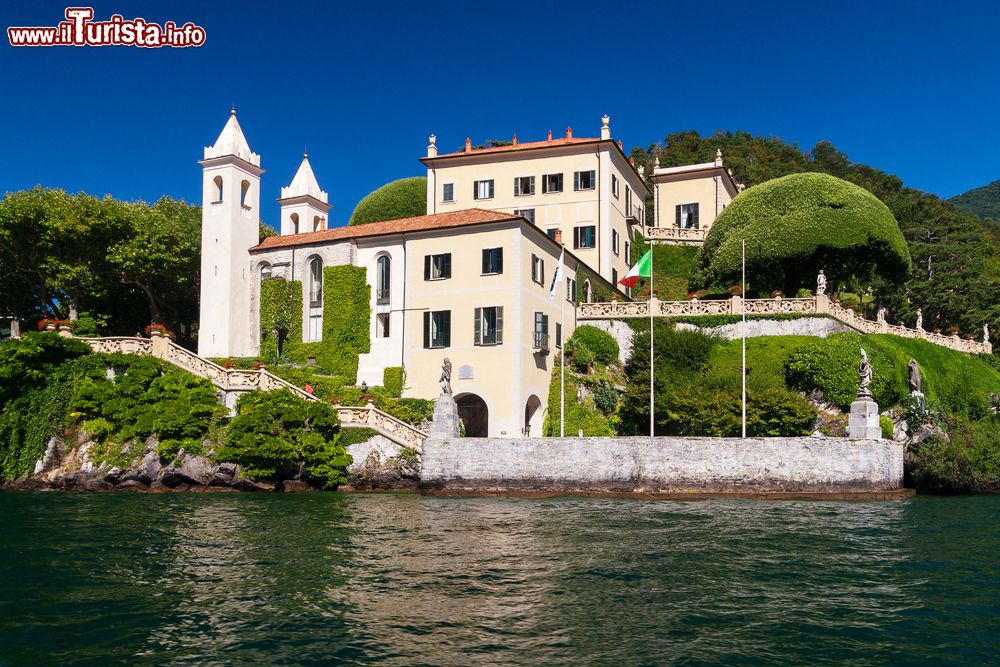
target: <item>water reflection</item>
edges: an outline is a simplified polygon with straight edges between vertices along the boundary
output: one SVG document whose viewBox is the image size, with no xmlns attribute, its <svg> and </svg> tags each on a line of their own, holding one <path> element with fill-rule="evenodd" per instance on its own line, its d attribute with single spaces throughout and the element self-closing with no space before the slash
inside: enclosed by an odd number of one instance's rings
<svg viewBox="0 0 1000 667">
<path fill-rule="evenodd" d="M 196 664 L 315 664 L 376 662 L 380 664 L 609 664 L 830 662 L 862 664 L 987 660 L 998 653 L 996 623 L 1000 590 L 995 554 L 1000 498 L 930 499 L 884 503 L 840 503 L 721 501 L 679 503 L 583 499 L 426 498 L 410 495 L 245 495 L 103 496 L 0 494 L 4 556 L 0 563 L 0 663 L 121 662 Z"/>
</svg>

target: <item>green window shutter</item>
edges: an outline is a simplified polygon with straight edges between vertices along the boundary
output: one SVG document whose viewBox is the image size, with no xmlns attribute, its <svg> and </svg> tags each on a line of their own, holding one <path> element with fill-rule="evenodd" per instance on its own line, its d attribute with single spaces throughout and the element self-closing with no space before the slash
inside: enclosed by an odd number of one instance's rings
<svg viewBox="0 0 1000 667">
<path fill-rule="evenodd" d="M 503 340 L 502 336 L 503 332 L 503 307 L 501 306 L 496 309 L 496 344 L 502 344 Z"/>
<path fill-rule="evenodd" d="M 521 181 L 521 179 L 520 178 L 515 178 L 514 183 L 514 195 L 518 197 L 521 193 L 520 185 Z"/>
<path fill-rule="evenodd" d="M 490 273 L 490 260 L 489 262 L 490 250 L 488 249 L 482 249 L 482 264 L 481 273 L 484 274 Z"/>
<path fill-rule="evenodd" d="M 448 253 L 443 256 L 442 269 L 442 278 L 451 278 L 452 268 L 451 257 L 451 253 Z"/>
<path fill-rule="evenodd" d="M 549 330 L 548 327 L 549 319 L 547 314 L 542 314 L 542 333 L 547 334 Z"/>
<path fill-rule="evenodd" d="M 574 190 L 580 190 L 580 180 L 581 172 L 574 172 Z"/>
<path fill-rule="evenodd" d="M 443 323 L 443 338 L 445 347 L 450 347 L 450 340 L 451 342 L 450 333 L 451 329 L 450 325 L 451 321 L 450 317 L 451 313 L 450 311 L 443 311 L 442 315 Z"/>
<path fill-rule="evenodd" d="M 530 176 L 529 179 L 529 194 L 534 196 L 535 192 L 535 176 Z"/>
<path fill-rule="evenodd" d="M 475 308 L 474 337 L 474 345 L 480 345 L 482 341 L 481 323 L 482 315 L 482 308 Z"/>
<path fill-rule="evenodd" d="M 699 206 L 697 203 L 693 205 L 692 217 L 693 219 L 693 227 L 698 230 L 699 226 Z"/>
<path fill-rule="evenodd" d="M 423 312 L 423 346 L 425 349 L 430 348 L 431 313 L 428 311 Z"/>
<path fill-rule="evenodd" d="M 424 255 L 424 280 L 426 281 L 430 280 L 431 276 L 431 255 Z"/>
<path fill-rule="evenodd" d="M 499 248 L 496 252 L 496 273 L 501 274 L 503 273 L 503 248 Z"/>
<path fill-rule="evenodd" d="M 539 282 L 544 285 L 545 281 L 544 259 L 539 259 Z"/>
<path fill-rule="evenodd" d="M 679 228 L 681 225 L 681 205 L 676 205 L 675 210 L 675 226 Z"/>
</svg>

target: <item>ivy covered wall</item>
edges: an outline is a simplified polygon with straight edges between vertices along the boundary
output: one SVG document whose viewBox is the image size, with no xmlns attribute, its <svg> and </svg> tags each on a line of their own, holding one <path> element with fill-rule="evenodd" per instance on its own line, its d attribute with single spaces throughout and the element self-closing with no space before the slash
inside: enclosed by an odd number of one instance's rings
<svg viewBox="0 0 1000 667">
<path fill-rule="evenodd" d="M 261 336 L 261 356 L 266 359 L 278 358 L 279 339 L 281 340 L 281 356 L 303 365 L 312 357 L 317 369 L 343 378 L 346 385 L 356 382 L 359 354 L 370 352 L 370 287 L 366 282 L 366 268 L 349 265 L 324 267 L 322 341 L 302 342 L 303 294 L 301 281 L 286 281 L 280 278 L 264 280 L 261 286 L 260 320 Z"/>
</svg>

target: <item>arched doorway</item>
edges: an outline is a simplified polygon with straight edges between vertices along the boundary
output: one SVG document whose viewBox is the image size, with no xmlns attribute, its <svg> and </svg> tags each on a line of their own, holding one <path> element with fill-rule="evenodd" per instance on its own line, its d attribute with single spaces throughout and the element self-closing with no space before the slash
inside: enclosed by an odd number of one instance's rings
<svg viewBox="0 0 1000 667">
<path fill-rule="evenodd" d="M 460 394 L 454 398 L 457 404 L 459 417 L 464 425 L 466 437 L 488 437 L 488 407 L 482 398 L 474 394 Z"/>
<path fill-rule="evenodd" d="M 531 437 L 533 430 L 537 432 L 538 428 L 533 428 L 533 417 L 537 414 L 538 409 L 541 405 L 540 399 L 535 395 L 531 395 L 526 402 L 523 430 L 523 435 L 527 437 Z"/>
</svg>

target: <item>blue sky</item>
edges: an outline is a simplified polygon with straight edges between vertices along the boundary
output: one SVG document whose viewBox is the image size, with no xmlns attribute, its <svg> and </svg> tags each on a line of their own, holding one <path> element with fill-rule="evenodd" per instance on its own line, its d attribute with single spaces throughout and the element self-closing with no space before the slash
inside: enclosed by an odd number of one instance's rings
<svg viewBox="0 0 1000 667">
<path fill-rule="evenodd" d="M 200 197 L 199 157 L 221 130 L 233 101 L 252 149 L 263 157 L 263 219 L 276 222 L 278 187 L 288 184 L 306 146 L 321 185 L 331 194 L 333 224 L 344 224 L 358 199 L 388 180 L 421 173 L 428 133 L 436 132 L 441 149 L 458 149 L 468 134 L 476 142 L 491 138 L 543 139 L 548 128 L 560 133 L 572 125 L 577 136 L 596 136 L 603 112 L 612 116 L 612 133 L 629 147 L 649 144 L 674 131 L 731 129 L 779 137 L 807 148 L 826 138 L 853 159 L 899 175 L 908 185 L 947 197 L 1000 178 L 999 90 L 995 48 L 1000 2 L 655 2 L 495 3 L 483 2 L 330 3 L 286 2 L 95 2 L 97 20 L 117 13 L 159 23 L 191 21 L 207 29 L 207 43 L 201 48 L 147 50 L 130 47 L 13 49 L 3 37 L 0 57 L 0 192 L 41 185 L 151 201 L 164 194 L 197 202 Z M 63 18 L 64 3 L 1 0 L 3 26 L 54 25 Z"/>
</svg>

